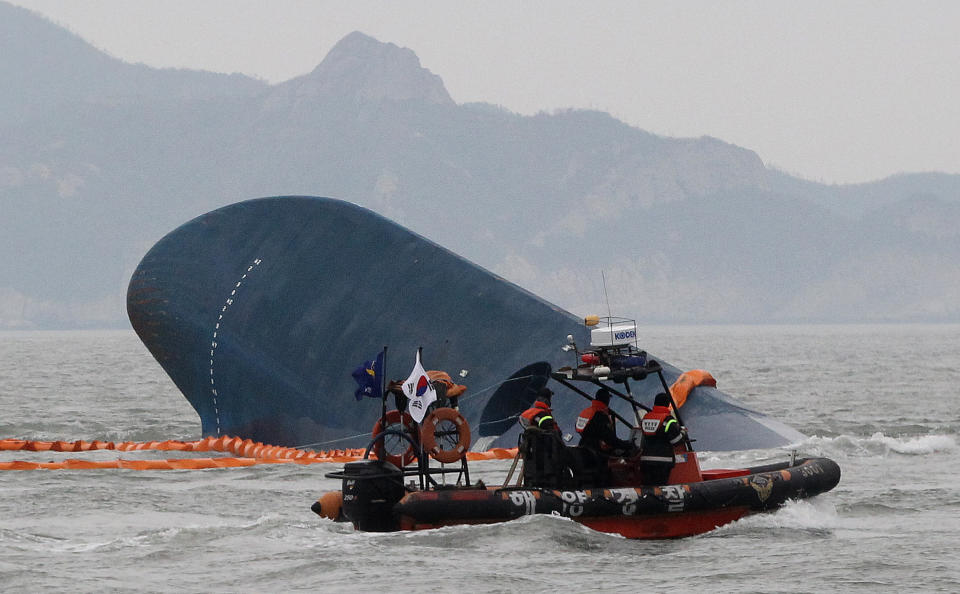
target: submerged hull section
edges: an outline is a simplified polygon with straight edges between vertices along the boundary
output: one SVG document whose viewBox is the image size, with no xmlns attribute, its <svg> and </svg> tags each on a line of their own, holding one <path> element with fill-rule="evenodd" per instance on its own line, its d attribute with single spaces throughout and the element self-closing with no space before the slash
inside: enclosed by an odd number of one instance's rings
<svg viewBox="0 0 960 594">
<path fill-rule="evenodd" d="M 510 419 L 546 380 L 550 369 L 573 362 L 559 347 L 569 333 L 583 346 L 590 341 L 580 319 L 379 215 L 352 204 L 327 198 L 279 197 L 247 201 L 212 211 L 172 231 L 151 249 L 133 274 L 128 293 L 128 313 L 135 331 L 199 414 L 204 435 L 233 435 L 285 446 L 363 447 L 380 412 L 379 400 L 355 401 L 351 371 L 387 345 L 386 372 L 388 379 L 404 379 L 412 368 L 417 347 L 423 347 L 423 363 L 428 369 L 469 370 L 460 410 L 474 429 L 475 447 L 514 446 L 518 433 Z M 801 433 L 746 407 L 714 388 L 696 387 L 681 412 L 701 451 L 776 447 L 803 439 Z M 554 411 L 563 429 L 570 431 L 584 400 L 555 386 Z M 654 376 L 632 385 L 635 395 L 648 405 L 661 387 Z M 661 361 L 667 381 L 674 381 L 681 371 Z M 510 376 L 519 378 L 500 386 Z"/>
</svg>

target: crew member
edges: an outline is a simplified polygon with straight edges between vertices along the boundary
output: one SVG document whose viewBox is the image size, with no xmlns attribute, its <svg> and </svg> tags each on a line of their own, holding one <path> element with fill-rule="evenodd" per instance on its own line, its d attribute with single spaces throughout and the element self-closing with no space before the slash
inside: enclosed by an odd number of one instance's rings
<svg viewBox="0 0 960 594">
<path fill-rule="evenodd" d="M 553 392 L 544 386 L 538 390 L 535 401 L 532 406 L 520 415 L 519 422 L 523 430 L 517 445 L 523 460 L 523 485 L 533 487 L 556 488 L 566 487 L 570 480 L 570 473 L 567 450 L 560 436 L 560 428 L 555 422 L 551 408 L 551 403 Z"/>
<path fill-rule="evenodd" d="M 660 393 L 655 398 L 653 409 L 644 416 L 641 423 L 642 437 L 640 460 L 643 479 L 643 483 L 647 485 L 663 485 L 667 483 L 672 469 L 675 463 L 674 446 L 682 441 L 684 437 L 680 424 L 672 415 L 670 398 L 664 393 Z"/>
<path fill-rule="evenodd" d="M 553 430 L 559 432 L 560 428 L 556 425 L 551 408 L 551 402 L 553 393 L 549 388 L 543 387 L 538 390 L 536 400 L 531 407 L 521 414 L 519 420 L 521 427 L 525 430 L 531 427 L 534 427 L 545 430 Z"/>
<path fill-rule="evenodd" d="M 628 440 L 622 440 L 617 437 L 613 418 L 609 409 L 610 393 L 606 388 L 600 388 L 596 393 L 592 404 L 579 413 L 576 423 L 576 430 L 581 436 L 579 445 L 588 448 L 597 453 L 609 456 L 623 456 L 632 449 L 632 443 Z"/>
</svg>

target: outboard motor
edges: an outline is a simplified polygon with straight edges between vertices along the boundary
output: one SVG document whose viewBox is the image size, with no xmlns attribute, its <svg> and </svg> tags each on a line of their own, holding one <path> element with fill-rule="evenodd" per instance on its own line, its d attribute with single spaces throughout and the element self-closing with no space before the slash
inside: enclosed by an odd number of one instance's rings
<svg viewBox="0 0 960 594">
<path fill-rule="evenodd" d="M 345 517 L 352 522 L 355 528 L 362 531 L 384 532 L 397 530 L 399 525 L 393 510 L 394 506 L 405 494 L 402 471 L 389 462 L 370 459 L 365 459 L 346 463 L 341 474 L 343 499 L 342 510 Z"/>
</svg>

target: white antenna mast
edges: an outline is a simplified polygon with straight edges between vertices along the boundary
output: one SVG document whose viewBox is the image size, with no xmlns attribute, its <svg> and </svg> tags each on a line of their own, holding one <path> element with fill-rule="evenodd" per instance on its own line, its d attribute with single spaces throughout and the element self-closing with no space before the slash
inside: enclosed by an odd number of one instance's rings
<svg viewBox="0 0 960 594">
<path fill-rule="evenodd" d="M 604 272 L 601 268 L 601 273 L 604 293 L 607 306 L 608 310 L 608 317 L 612 317 L 612 314 L 609 302 L 609 298 L 606 285 Z"/>
<path fill-rule="evenodd" d="M 608 294 L 605 279 L 605 274 L 603 269 L 601 269 L 601 273 L 604 292 L 606 302 L 608 310 L 608 319 L 607 321 L 610 332 L 610 336 L 611 344 L 613 343 L 614 336 L 612 315 L 612 311 L 610 307 Z"/>
</svg>

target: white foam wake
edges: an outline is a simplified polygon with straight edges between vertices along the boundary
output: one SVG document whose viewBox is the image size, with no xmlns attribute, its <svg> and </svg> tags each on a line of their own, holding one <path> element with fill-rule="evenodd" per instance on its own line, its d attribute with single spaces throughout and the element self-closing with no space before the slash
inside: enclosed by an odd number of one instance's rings
<svg viewBox="0 0 960 594">
<path fill-rule="evenodd" d="M 843 435 L 835 437 L 812 437 L 799 447 L 807 450 L 807 446 L 821 450 L 824 455 L 839 454 L 855 456 L 860 455 L 885 455 L 892 452 L 904 455 L 924 455 L 937 453 L 954 452 L 960 449 L 956 436 L 940 434 L 892 437 L 877 431 L 868 437 Z"/>
<path fill-rule="evenodd" d="M 879 440 L 893 451 L 904 454 L 919 454 L 938 453 L 958 450 L 958 444 L 954 437 L 946 435 L 928 435 L 912 438 L 895 438 L 887 437 L 880 433 L 876 433 L 870 438 Z"/>
<path fill-rule="evenodd" d="M 805 500 L 795 500 L 789 501 L 781 508 L 772 513 L 767 513 L 751 515 L 719 529 L 712 534 L 718 535 L 737 534 L 747 531 L 777 529 L 790 529 L 814 532 L 831 531 L 838 527 L 839 521 L 836 508 L 830 500 L 823 498 L 813 498 Z"/>
</svg>

